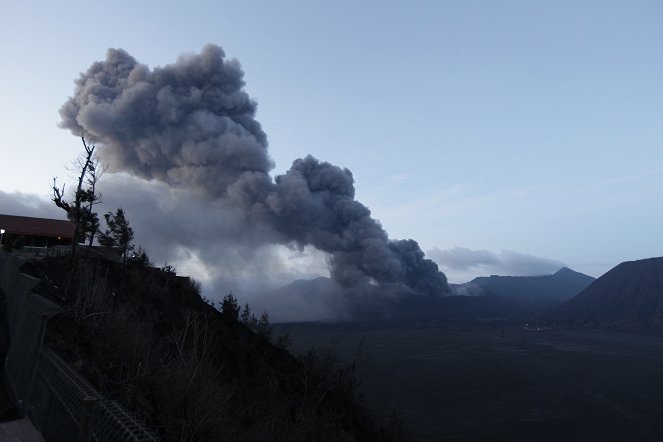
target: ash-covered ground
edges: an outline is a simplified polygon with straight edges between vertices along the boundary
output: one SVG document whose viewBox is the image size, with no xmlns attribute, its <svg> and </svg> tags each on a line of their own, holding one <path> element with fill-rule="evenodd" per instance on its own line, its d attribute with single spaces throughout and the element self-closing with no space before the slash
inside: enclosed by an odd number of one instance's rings
<svg viewBox="0 0 663 442">
<path fill-rule="evenodd" d="M 312 347 L 333 347 L 341 360 L 348 363 L 357 358 L 367 405 L 383 416 L 395 410 L 418 440 L 517 440 L 540 441 L 581 440 L 663 440 L 663 340 L 661 336 L 583 329 L 565 329 L 525 330 L 523 324 L 442 324 L 430 325 L 357 324 L 309 324 L 282 324 L 280 330 L 290 332 L 296 349 L 302 350 Z"/>
</svg>

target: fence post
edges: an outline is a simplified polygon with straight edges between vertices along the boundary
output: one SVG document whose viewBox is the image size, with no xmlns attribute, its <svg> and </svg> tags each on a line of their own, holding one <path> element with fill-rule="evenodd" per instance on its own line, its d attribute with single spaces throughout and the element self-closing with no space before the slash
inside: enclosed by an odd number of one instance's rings
<svg viewBox="0 0 663 442">
<path fill-rule="evenodd" d="M 92 411 L 98 400 L 97 398 L 90 396 L 86 396 L 82 401 L 82 407 L 79 426 L 80 429 L 79 434 L 79 442 L 88 442 L 91 440 L 92 430 L 92 415 L 93 417 Z"/>
</svg>

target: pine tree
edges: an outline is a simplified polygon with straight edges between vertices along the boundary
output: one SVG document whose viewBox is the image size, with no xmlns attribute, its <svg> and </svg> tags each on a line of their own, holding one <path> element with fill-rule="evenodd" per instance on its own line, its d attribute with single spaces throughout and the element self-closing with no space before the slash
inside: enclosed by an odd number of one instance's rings
<svg viewBox="0 0 663 442">
<path fill-rule="evenodd" d="M 232 324 L 238 323 L 240 319 L 239 317 L 240 309 L 236 298 L 231 294 L 227 294 L 222 300 L 221 305 L 221 309 L 222 317 L 227 323 Z"/>
<path fill-rule="evenodd" d="M 133 230 L 129 225 L 122 208 L 118 208 L 115 214 L 111 212 L 106 213 L 104 216 L 107 226 L 105 233 L 100 233 L 99 238 L 99 242 L 104 246 L 111 248 L 116 248 L 122 251 L 123 257 L 123 263 L 126 263 L 127 255 L 128 251 L 133 249 L 133 244 L 132 243 L 134 236 Z"/>
</svg>

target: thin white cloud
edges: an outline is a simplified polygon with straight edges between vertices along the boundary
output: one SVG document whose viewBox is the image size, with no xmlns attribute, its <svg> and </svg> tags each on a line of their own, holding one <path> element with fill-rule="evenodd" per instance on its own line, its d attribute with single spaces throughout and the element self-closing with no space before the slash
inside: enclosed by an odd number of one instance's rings
<svg viewBox="0 0 663 442">
<path fill-rule="evenodd" d="M 436 262 L 453 282 L 465 282 L 477 276 L 499 275 L 506 276 L 527 276 L 552 274 L 566 265 L 556 260 L 508 250 L 504 250 L 498 253 L 487 250 L 475 250 L 463 247 L 454 247 L 454 248 L 442 250 L 438 248 L 434 248 L 428 251 L 427 255 Z"/>
</svg>

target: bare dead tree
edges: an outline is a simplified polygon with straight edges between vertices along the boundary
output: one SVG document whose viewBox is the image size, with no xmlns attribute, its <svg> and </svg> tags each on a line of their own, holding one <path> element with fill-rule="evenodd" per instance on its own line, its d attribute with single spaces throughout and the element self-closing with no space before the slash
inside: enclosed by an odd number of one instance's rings
<svg viewBox="0 0 663 442">
<path fill-rule="evenodd" d="M 93 155 L 87 176 L 86 183 L 88 187 L 86 199 L 86 212 L 90 215 L 85 229 L 88 236 L 88 247 L 91 247 L 93 243 L 95 235 L 98 233 L 100 225 L 98 216 L 93 210 L 94 205 L 101 203 L 102 194 L 96 192 L 96 187 L 99 180 L 108 169 L 108 165 L 101 165 L 97 156 Z"/>
<path fill-rule="evenodd" d="M 81 137 L 84 149 L 84 151 L 74 164 L 75 168 L 78 173 L 77 180 L 77 187 L 74 196 L 74 201 L 70 202 L 65 200 L 65 183 L 61 188 L 57 186 L 57 178 L 53 178 L 53 202 L 67 213 L 67 217 L 75 224 L 74 236 L 71 250 L 72 260 L 75 264 L 77 247 L 81 235 L 83 224 L 88 215 L 86 203 L 90 196 L 89 192 L 83 189 L 83 185 L 90 169 L 94 164 L 94 159 L 95 145 L 88 145 L 84 137 Z"/>
</svg>

